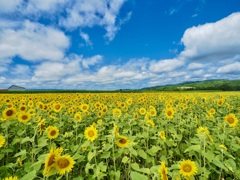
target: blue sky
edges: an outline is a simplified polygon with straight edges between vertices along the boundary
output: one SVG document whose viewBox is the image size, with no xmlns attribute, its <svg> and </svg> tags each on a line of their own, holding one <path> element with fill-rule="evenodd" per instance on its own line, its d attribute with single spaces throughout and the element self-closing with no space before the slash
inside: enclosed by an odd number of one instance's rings
<svg viewBox="0 0 240 180">
<path fill-rule="evenodd" d="M 111 90 L 118 89 L 135 89 L 160 85 L 173 84 L 188 81 L 194 81 L 210 79 L 239 79 L 240 75 L 240 0 L 114 0 L 7 0 L 0 0 L 0 88 L 7 88 L 13 84 L 30 89 L 88 89 Z"/>
</svg>

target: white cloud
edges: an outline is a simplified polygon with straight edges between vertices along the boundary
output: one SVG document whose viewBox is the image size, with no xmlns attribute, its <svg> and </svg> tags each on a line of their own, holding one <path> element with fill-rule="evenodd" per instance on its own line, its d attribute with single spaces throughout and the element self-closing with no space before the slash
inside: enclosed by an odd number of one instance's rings
<svg viewBox="0 0 240 180">
<path fill-rule="evenodd" d="M 167 72 L 175 70 L 180 67 L 184 65 L 184 62 L 180 60 L 176 59 L 164 59 L 166 60 L 152 61 L 150 64 L 150 68 L 149 66 L 150 71 L 151 71 L 155 73 L 160 73 Z"/>
<path fill-rule="evenodd" d="M 205 67 L 205 65 L 200 63 L 190 63 L 187 68 L 189 70 L 193 70 L 200 69 Z"/>
<path fill-rule="evenodd" d="M 221 73 L 232 74 L 240 74 L 240 62 L 234 62 L 236 63 L 229 64 L 219 68 L 217 71 L 217 73 Z"/>
<path fill-rule="evenodd" d="M 51 27 L 47 27 L 43 25 L 37 23 L 33 23 L 26 20 L 23 24 L 22 28 L 15 30 L 9 28 L 0 30 L 0 58 L 6 58 L 10 57 L 19 56 L 26 60 L 33 61 L 44 60 L 60 60 L 64 57 L 64 53 L 65 49 L 69 47 L 69 40 L 67 36 L 62 32 L 58 30 Z"/>
<path fill-rule="evenodd" d="M 240 13 L 234 13 L 229 16 L 214 23 L 209 23 L 195 27 L 190 28 L 186 30 L 181 40 L 185 47 L 184 51 L 179 55 L 185 58 L 183 59 L 198 60 L 202 60 L 206 61 L 210 60 L 217 61 L 223 60 L 229 58 L 233 58 L 240 54 L 240 40 L 239 42 L 240 36 Z"/>
<path fill-rule="evenodd" d="M 19 7 L 17 6 L 20 6 L 22 2 L 22 0 L 0 0 L 0 5 L 1 9 L 0 14 L 3 13 L 10 13 L 14 11 Z"/>
<path fill-rule="evenodd" d="M 123 4 L 124 4 L 125 0 L 108 0 L 110 1 L 100 0 L 97 1 L 93 0 L 79 0 L 74 3 L 73 7 L 72 7 L 67 10 L 67 15 L 66 19 L 64 16 L 60 21 L 60 24 L 69 29 L 74 29 L 80 27 L 92 27 L 96 25 L 99 26 L 104 27 L 106 31 L 105 37 L 109 39 L 110 41 L 114 39 L 115 35 L 118 30 L 119 26 L 118 28 L 116 24 L 116 19 Z"/>
<path fill-rule="evenodd" d="M 82 64 L 84 68 L 90 68 L 88 67 L 96 64 L 102 61 L 103 57 L 100 55 L 96 55 L 89 58 L 86 58 L 82 60 Z"/>
<path fill-rule="evenodd" d="M 0 84 L 5 82 L 6 80 L 6 78 L 2 76 L 0 76 Z"/>
<path fill-rule="evenodd" d="M 79 61 L 77 60 L 73 61 L 67 62 L 66 63 L 52 62 L 44 62 L 38 66 L 37 65 L 35 72 L 34 70 L 34 75 L 32 78 L 33 81 L 46 81 L 59 80 L 63 77 L 67 75 L 69 75 L 77 73 L 80 69 Z"/>
<path fill-rule="evenodd" d="M 30 66 L 17 64 L 16 67 L 15 67 L 11 69 L 11 73 L 17 75 L 28 75 L 31 71 L 29 67 Z"/>
<path fill-rule="evenodd" d="M 89 35 L 83 32 L 80 32 L 80 35 L 85 42 L 87 46 L 93 47 L 91 46 L 93 45 L 89 37 Z"/>
</svg>

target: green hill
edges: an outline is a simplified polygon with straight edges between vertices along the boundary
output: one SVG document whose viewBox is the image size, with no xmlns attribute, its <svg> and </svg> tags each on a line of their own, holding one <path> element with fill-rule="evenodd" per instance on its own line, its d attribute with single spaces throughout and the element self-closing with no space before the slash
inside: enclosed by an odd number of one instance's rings
<svg viewBox="0 0 240 180">
<path fill-rule="evenodd" d="M 223 80 L 219 79 L 221 80 L 210 80 L 191 82 L 187 82 L 176 84 L 169 85 L 159 86 L 144 88 L 141 90 L 152 91 L 181 91 L 200 90 L 212 90 L 231 91 L 240 91 L 240 80 Z"/>
</svg>

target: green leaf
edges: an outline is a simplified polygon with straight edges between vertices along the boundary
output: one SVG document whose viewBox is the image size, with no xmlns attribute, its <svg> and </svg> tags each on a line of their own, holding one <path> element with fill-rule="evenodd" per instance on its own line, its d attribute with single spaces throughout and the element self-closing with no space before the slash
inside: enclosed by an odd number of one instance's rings
<svg viewBox="0 0 240 180">
<path fill-rule="evenodd" d="M 138 171 L 144 172 L 142 173 L 150 174 L 151 173 L 149 168 L 142 168 Z"/>
<path fill-rule="evenodd" d="M 132 180 L 148 180 L 148 176 L 144 175 L 134 171 L 132 171 L 130 175 Z"/>
<path fill-rule="evenodd" d="M 214 158 L 215 157 L 213 152 L 211 151 L 206 151 L 208 152 L 204 152 L 202 153 L 205 158 L 210 162 L 212 162 L 212 161 Z"/>
<path fill-rule="evenodd" d="M 96 152 L 96 151 L 92 152 L 89 152 L 87 157 L 89 162 L 91 161 L 94 156 L 95 158 Z"/>
<path fill-rule="evenodd" d="M 133 163 L 132 165 L 131 163 L 131 168 L 137 171 L 140 169 L 139 165 L 137 163 Z"/>
<path fill-rule="evenodd" d="M 201 147 L 200 145 L 193 145 L 191 146 L 184 151 L 185 153 L 191 151 L 196 151 L 196 152 L 200 151 Z"/>
<path fill-rule="evenodd" d="M 147 150 L 147 153 L 152 156 L 155 156 L 156 154 L 160 149 L 160 148 L 156 146 L 152 146 L 152 148 Z"/>
<path fill-rule="evenodd" d="M 214 161 L 212 161 L 214 165 L 215 165 L 223 169 L 227 172 L 228 172 L 228 170 L 224 165 L 224 163 L 223 165 L 221 161 L 220 163 L 220 160 L 216 158 L 214 159 L 212 160 Z"/>
<path fill-rule="evenodd" d="M 20 179 L 21 180 L 31 180 L 35 178 L 36 176 L 36 170 L 35 170 L 33 171 L 32 171 L 27 174 Z"/>
<path fill-rule="evenodd" d="M 138 151 L 138 155 L 144 159 L 147 159 L 147 155 L 142 149 Z"/>
<path fill-rule="evenodd" d="M 125 155 L 122 159 L 122 161 L 124 164 L 128 162 L 129 158 L 126 156 Z"/>
<path fill-rule="evenodd" d="M 0 154 L 0 161 L 4 156 L 4 154 Z"/>
<path fill-rule="evenodd" d="M 42 161 L 38 161 L 34 163 L 29 167 L 31 168 L 37 172 L 41 167 L 42 163 Z"/>
<path fill-rule="evenodd" d="M 111 153 L 108 151 L 106 152 L 105 152 L 101 155 L 101 159 L 102 158 L 106 159 L 109 158 Z"/>
<path fill-rule="evenodd" d="M 26 137 L 21 140 L 21 144 L 23 144 L 29 141 L 32 142 L 33 142 L 33 139 L 29 138 L 30 137 Z"/>
<path fill-rule="evenodd" d="M 26 155 L 26 150 L 24 150 L 20 151 L 20 152 L 15 154 L 14 157 L 18 157 L 22 155 Z"/>
</svg>

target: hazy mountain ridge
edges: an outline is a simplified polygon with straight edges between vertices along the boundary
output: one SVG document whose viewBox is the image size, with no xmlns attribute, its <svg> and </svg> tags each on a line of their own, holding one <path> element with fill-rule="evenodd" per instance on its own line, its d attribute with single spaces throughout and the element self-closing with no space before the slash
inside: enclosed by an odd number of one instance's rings
<svg viewBox="0 0 240 180">
<path fill-rule="evenodd" d="M 215 80 L 211 80 L 197 81 L 186 82 L 175 84 L 171 84 L 160 86 L 149 87 L 141 89 L 141 90 L 160 91 L 177 91 L 196 90 L 213 90 L 232 91 L 240 91 L 240 80 L 230 80 L 219 79 Z"/>
</svg>

